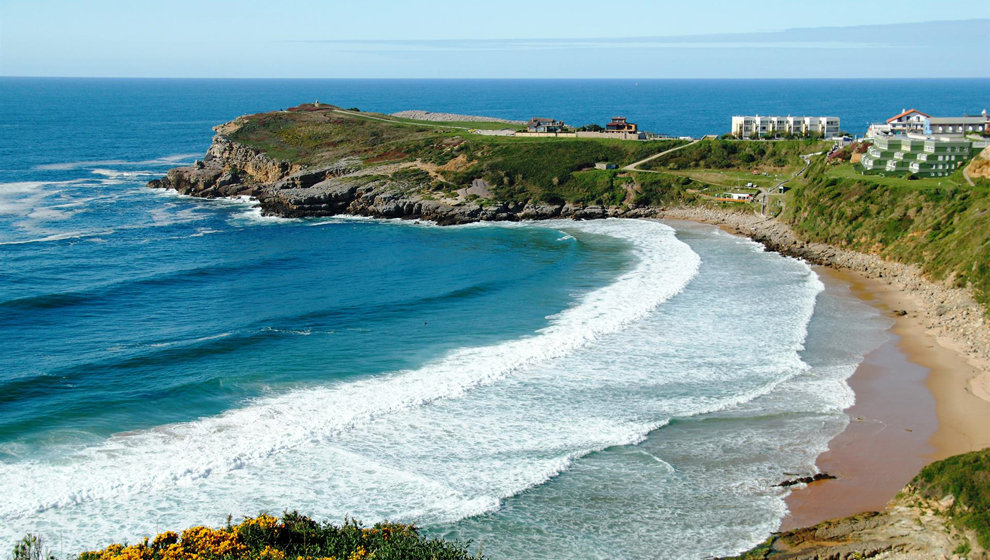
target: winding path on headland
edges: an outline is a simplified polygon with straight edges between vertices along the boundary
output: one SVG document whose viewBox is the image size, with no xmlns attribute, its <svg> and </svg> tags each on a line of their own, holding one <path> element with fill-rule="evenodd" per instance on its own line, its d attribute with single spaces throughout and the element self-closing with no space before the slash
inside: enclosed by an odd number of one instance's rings
<svg viewBox="0 0 990 560">
<path fill-rule="evenodd" d="M 698 143 L 701 139 L 696 139 L 691 142 L 659 153 L 655 154 L 626 166 L 621 169 L 624 171 L 632 171 L 654 173 L 658 173 L 658 171 L 648 170 L 641 170 L 637 168 L 640 165 L 668 154 L 692 145 Z"/>
</svg>

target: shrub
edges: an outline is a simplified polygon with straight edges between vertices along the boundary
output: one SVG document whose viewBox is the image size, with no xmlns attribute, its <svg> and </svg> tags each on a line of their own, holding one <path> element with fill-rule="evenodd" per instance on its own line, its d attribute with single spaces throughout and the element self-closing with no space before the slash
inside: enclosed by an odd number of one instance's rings
<svg viewBox="0 0 990 560">
<path fill-rule="evenodd" d="M 363 560 L 373 558 L 377 560 L 464 560 L 481 557 L 469 554 L 466 545 L 423 537 L 413 525 L 379 523 L 368 529 L 352 519 L 340 526 L 318 522 L 295 512 L 287 513 L 280 518 L 263 514 L 232 526 L 229 520 L 224 528 L 192 527 L 179 534 L 171 531 L 157 535 L 149 544 L 147 539 L 136 545 L 113 544 L 101 550 L 85 552 L 79 555 L 78 560 L 329 560 Z M 44 560 L 43 556 L 14 556 L 18 560 Z M 32 551 L 41 549 L 32 545 Z"/>
</svg>

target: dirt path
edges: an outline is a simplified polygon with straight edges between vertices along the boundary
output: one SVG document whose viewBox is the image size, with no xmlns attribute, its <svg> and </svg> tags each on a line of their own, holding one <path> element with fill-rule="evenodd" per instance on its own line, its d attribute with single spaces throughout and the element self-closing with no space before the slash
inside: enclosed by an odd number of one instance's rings
<svg viewBox="0 0 990 560">
<path fill-rule="evenodd" d="M 622 168 L 623 171 L 652 172 L 657 174 L 658 171 L 636 169 L 639 165 L 658 158 L 673 152 L 690 146 L 699 142 L 701 140 L 695 140 L 691 142 L 653 155 L 628 165 Z"/>
<path fill-rule="evenodd" d="M 967 182 L 969 186 L 973 187 L 976 185 L 975 184 L 971 178 L 968 171 L 968 164 L 967 166 L 963 168 L 962 174 L 964 178 Z"/>
</svg>

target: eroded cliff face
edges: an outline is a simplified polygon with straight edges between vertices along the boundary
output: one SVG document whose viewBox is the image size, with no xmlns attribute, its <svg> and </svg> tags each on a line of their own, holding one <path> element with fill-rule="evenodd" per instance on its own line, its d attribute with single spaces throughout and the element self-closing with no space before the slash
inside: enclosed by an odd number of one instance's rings
<svg viewBox="0 0 990 560">
<path fill-rule="evenodd" d="M 387 174 L 375 175 L 375 169 L 361 169 L 361 160 L 351 157 L 314 168 L 305 168 L 288 162 L 278 161 L 259 151 L 232 141 L 226 136 L 236 125 L 236 121 L 216 127 L 217 135 L 203 160 L 193 165 L 171 169 L 166 177 L 149 182 L 149 187 L 174 189 L 182 194 L 208 198 L 251 196 L 260 201 L 263 214 L 287 217 L 313 217 L 345 214 L 385 218 L 424 219 L 445 225 L 484 221 L 510 221 L 553 218 L 594 219 L 609 217 L 650 217 L 658 214 L 655 208 L 627 208 L 558 204 L 475 201 L 434 197 L 425 185 L 394 180 Z"/>
<path fill-rule="evenodd" d="M 233 142 L 223 135 L 217 133 L 204 159 L 190 166 L 171 169 L 165 178 L 149 181 L 149 186 L 156 188 L 172 188 L 183 194 L 210 198 L 238 196 L 242 195 L 261 196 L 265 186 L 274 183 L 291 172 L 293 166 L 286 162 L 277 161 L 258 151 Z"/>
</svg>

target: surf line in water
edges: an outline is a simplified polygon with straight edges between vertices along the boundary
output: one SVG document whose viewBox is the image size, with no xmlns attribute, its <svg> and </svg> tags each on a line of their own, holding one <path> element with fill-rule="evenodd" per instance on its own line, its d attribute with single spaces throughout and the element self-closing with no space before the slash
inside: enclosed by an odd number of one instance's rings
<svg viewBox="0 0 990 560">
<path fill-rule="evenodd" d="M 62 535 L 73 534 L 72 521 L 100 516 L 107 527 L 133 526 L 133 513 L 143 509 L 140 503 L 179 485 L 197 493 L 209 493 L 212 482 L 236 472 L 240 478 L 270 461 L 309 448 L 332 443 L 336 436 L 379 417 L 457 397 L 478 386 L 493 384 L 529 366 L 564 356 L 632 323 L 681 291 L 699 271 L 700 257 L 676 237 L 673 229 L 656 221 L 607 220 L 590 222 L 543 223 L 535 227 L 565 227 L 569 232 L 605 235 L 628 241 L 636 263 L 610 284 L 581 295 L 574 305 L 548 319 L 548 325 L 529 336 L 490 346 L 461 348 L 415 370 L 399 371 L 322 387 L 295 390 L 279 396 L 261 398 L 217 416 L 112 437 L 97 446 L 47 455 L 50 459 L 31 459 L 0 463 L 0 493 L 6 497 L 0 505 L 0 525 L 12 533 L 0 535 L 4 539 L 15 539 L 32 529 L 32 519 L 44 518 L 43 527 L 58 527 Z M 222 518 L 225 514 L 250 512 L 204 511 L 194 517 Z M 202 508 L 222 507 L 208 500 L 198 504 Z M 144 527 L 154 530 L 151 519 Z"/>
</svg>

